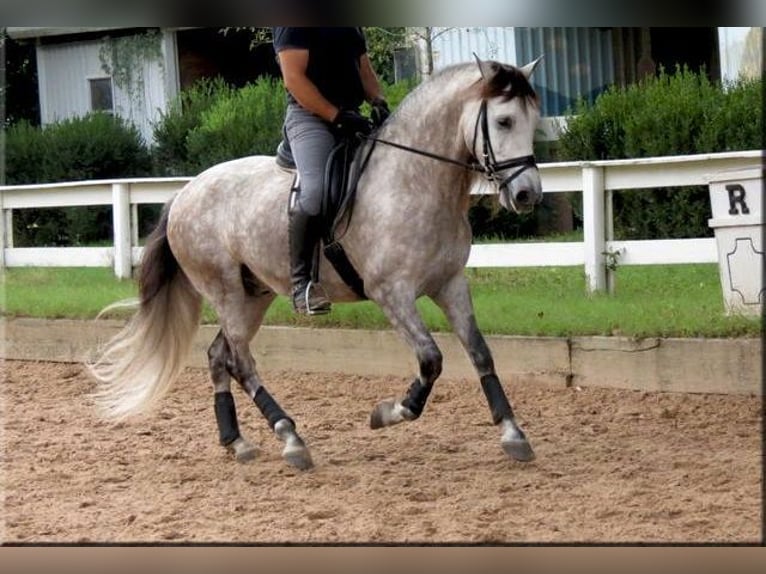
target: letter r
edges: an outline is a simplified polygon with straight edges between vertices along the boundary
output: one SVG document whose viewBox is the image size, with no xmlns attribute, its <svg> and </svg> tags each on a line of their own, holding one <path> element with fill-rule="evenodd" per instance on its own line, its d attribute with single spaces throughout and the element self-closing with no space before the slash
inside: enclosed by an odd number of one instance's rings
<svg viewBox="0 0 766 574">
<path fill-rule="evenodd" d="M 729 213 L 730 215 L 749 214 L 750 211 L 745 201 L 746 192 L 744 188 L 741 184 L 730 184 L 725 186 L 728 193 L 730 206 Z M 738 209 L 737 204 L 739 204 L 740 209 Z"/>
</svg>

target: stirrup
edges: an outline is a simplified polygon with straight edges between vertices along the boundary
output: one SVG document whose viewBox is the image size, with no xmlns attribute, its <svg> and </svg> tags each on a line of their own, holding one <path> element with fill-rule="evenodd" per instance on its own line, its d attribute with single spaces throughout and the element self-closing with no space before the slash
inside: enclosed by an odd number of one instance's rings
<svg viewBox="0 0 766 574">
<path fill-rule="evenodd" d="M 303 294 L 305 309 L 305 314 L 310 315 L 317 315 L 326 314 L 331 311 L 331 304 L 325 290 L 321 285 L 310 280 L 307 284 Z M 310 305 L 311 297 L 311 292 L 313 287 L 317 287 L 321 291 L 320 298 L 324 300 L 317 305 L 315 300 L 315 306 Z"/>
</svg>

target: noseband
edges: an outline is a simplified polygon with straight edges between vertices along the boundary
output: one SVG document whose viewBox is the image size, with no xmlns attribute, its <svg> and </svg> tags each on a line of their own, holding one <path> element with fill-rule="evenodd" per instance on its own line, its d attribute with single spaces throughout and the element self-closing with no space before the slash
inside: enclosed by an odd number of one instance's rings
<svg viewBox="0 0 766 574">
<path fill-rule="evenodd" d="M 472 146 L 473 154 L 476 158 L 476 143 L 478 136 L 479 127 L 481 127 L 483 144 L 482 149 L 483 162 L 477 159 L 472 162 L 464 162 L 372 136 L 362 136 L 368 140 L 380 143 L 440 161 L 457 165 L 469 170 L 483 173 L 488 180 L 496 184 L 499 189 L 509 184 L 527 169 L 536 167 L 535 155 L 528 155 L 497 162 L 490 138 L 487 114 L 487 101 L 483 100 L 475 123 L 474 136 Z M 515 167 L 519 168 L 499 182 L 499 172 Z"/>
</svg>

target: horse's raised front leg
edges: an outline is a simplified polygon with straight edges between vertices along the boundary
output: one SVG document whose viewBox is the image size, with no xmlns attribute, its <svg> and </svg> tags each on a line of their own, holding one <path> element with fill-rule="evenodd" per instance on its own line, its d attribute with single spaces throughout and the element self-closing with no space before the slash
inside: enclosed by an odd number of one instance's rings
<svg viewBox="0 0 766 574">
<path fill-rule="evenodd" d="M 504 450 L 509 456 L 519 461 L 529 461 L 534 459 L 534 453 L 524 433 L 515 420 L 512 408 L 495 371 L 494 362 L 489 348 L 477 325 L 469 289 L 465 276 L 461 273 L 444 286 L 434 299 L 444 312 L 451 324 L 455 333 L 466 350 L 480 378 L 481 385 L 488 402 L 494 424 L 502 427 L 501 443 Z"/>
<path fill-rule="evenodd" d="M 375 429 L 417 419 L 421 415 L 434 383 L 442 371 L 442 354 L 418 313 L 414 299 L 400 296 L 382 298 L 377 301 L 393 326 L 404 338 L 407 343 L 415 352 L 419 366 L 419 375 L 411 384 L 404 398 L 400 400 L 392 399 L 386 400 L 376 405 L 371 414 L 370 423 L 371 428 Z"/>
</svg>

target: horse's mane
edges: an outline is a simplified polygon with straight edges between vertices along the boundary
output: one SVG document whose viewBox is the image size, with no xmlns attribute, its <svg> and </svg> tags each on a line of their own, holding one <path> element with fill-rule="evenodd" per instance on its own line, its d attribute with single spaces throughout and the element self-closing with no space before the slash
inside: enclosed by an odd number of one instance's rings
<svg viewBox="0 0 766 574">
<path fill-rule="evenodd" d="M 502 95 L 506 100 L 519 97 L 525 102 L 538 104 L 538 97 L 533 87 L 521 71 L 516 67 L 492 61 L 488 63 L 493 74 L 489 81 L 484 82 L 480 79 L 470 80 L 475 74 L 477 64 L 471 62 L 454 64 L 441 69 L 433 74 L 425 81 L 416 86 L 400 103 L 399 108 L 413 106 L 426 97 L 430 102 L 438 95 L 445 95 L 449 97 L 454 97 L 454 92 L 464 93 L 468 97 L 476 97 L 482 99 L 490 99 Z M 447 91 L 446 87 L 455 84 L 453 92 Z M 459 76 L 467 76 L 463 82 L 458 81 Z"/>
<path fill-rule="evenodd" d="M 494 74 L 489 82 L 484 82 L 481 92 L 481 96 L 484 100 L 499 96 L 504 96 L 506 100 L 519 97 L 524 101 L 537 101 L 537 94 L 525 75 L 521 71 L 519 68 L 494 62 L 490 62 L 490 67 Z"/>
</svg>

